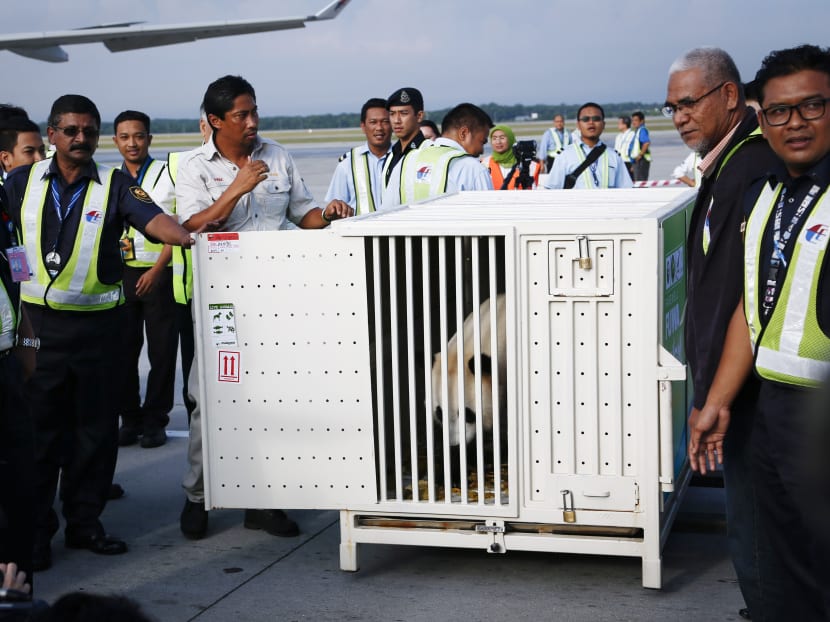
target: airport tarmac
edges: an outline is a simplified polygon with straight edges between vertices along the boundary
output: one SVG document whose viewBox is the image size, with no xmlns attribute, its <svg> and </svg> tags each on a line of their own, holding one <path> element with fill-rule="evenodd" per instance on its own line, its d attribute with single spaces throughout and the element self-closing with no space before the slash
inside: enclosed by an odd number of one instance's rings
<svg viewBox="0 0 830 622">
<path fill-rule="evenodd" d="M 462 619 L 471 621 L 520 620 L 592 621 L 739 620 L 738 611 L 743 604 L 728 555 L 723 514 L 723 489 L 691 487 L 663 553 L 663 589 L 653 590 L 641 587 L 641 561 L 635 558 L 508 551 L 506 555 L 488 555 L 485 551 L 361 544 L 359 572 L 351 573 L 339 570 L 339 515 L 334 511 L 288 510 L 303 531 L 297 538 L 278 538 L 242 527 L 243 510 L 211 510 L 208 537 L 198 541 L 187 540 L 180 534 L 178 520 L 185 497 L 180 485 L 186 466 L 187 423 L 178 380 L 167 445 L 150 450 L 134 446 L 120 449 L 116 479 L 127 491 L 123 498 L 109 503 L 102 518 L 108 531 L 125 539 L 131 549 L 126 555 L 109 557 L 64 548 L 60 532 L 53 541 L 53 568 L 35 575 L 35 595 L 50 602 L 68 591 L 124 594 L 138 601 L 149 615 L 161 622 L 286 620 L 439 622 Z M 342 145 L 289 146 L 313 193 L 321 200 Z M 672 147 L 656 136 L 652 179 L 666 178 L 687 153 L 679 140 Z"/>
</svg>

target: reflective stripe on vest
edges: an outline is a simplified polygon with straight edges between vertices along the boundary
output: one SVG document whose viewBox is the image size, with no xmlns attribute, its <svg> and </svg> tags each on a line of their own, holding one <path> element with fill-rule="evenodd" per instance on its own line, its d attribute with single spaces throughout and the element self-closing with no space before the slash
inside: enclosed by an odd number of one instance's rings
<svg viewBox="0 0 830 622">
<path fill-rule="evenodd" d="M 122 300 L 121 284 L 104 284 L 99 282 L 97 268 L 102 230 L 106 217 L 112 177 L 115 169 L 98 165 L 98 174 L 104 183 L 89 180 L 71 255 L 64 261 L 58 274 L 53 280 L 44 266 L 41 239 L 43 216 L 49 180 L 43 178 L 49 167 L 51 160 L 47 159 L 32 165 L 21 209 L 22 238 L 30 256 L 36 259 L 30 263 L 31 279 L 21 283 L 21 299 L 27 302 L 60 310 L 90 311 L 113 308 Z"/>
<path fill-rule="evenodd" d="M 368 152 L 361 153 L 362 147 L 356 147 L 351 150 L 351 169 L 355 190 L 355 215 L 370 213 L 376 210 L 371 183 Z"/>
<path fill-rule="evenodd" d="M 630 151 L 632 142 L 634 137 L 634 131 L 629 128 L 622 133 L 620 140 L 620 146 L 618 152 L 621 158 L 624 163 L 630 163 L 631 161 Z"/>
<path fill-rule="evenodd" d="M 753 140 L 764 140 L 760 126 L 756 127 L 753 131 L 740 141 L 725 155 L 718 168 L 715 174 L 715 179 L 717 179 L 728 162 L 743 145 Z M 713 206 L 714 198 L 712 196 L 704 220 L 702 242 L 704 256 L 708 253 L 711 237 L 709 218 Z M 696 167 L 696 173 L 700 173 Z M 696 181 L 698 181 L 697 174 L 696 175 Z"/>
<path fill-rule="evenodd" d="M 8 350 L 14 346 L 17 327 L 17 314 L 10 297 L 2 281 L 0 281 L 0 352 Z"/>
<path fill-rule="evenodd" d="M 571 135 L 567 131 L 563 130 L 563 134 L 564 138 L 560 138 L 555 128 L 549 128 L 547 131 L 551 134 L 554 144 L 554 149 L 548 149 L 547 154 L 546 152 L 547 157 L 554 157 L 563 151 L 563 149 L 573 142 Z"/>
<path fill-rule="evenodd" d="M 585 188 L 602 188 L 607 189 L 609 186 L 609 171 L 608 148 L 606 147 L 605 151 L 601 154 L 595 164 L 602 167 L 601 174 L 599 181 L 600 185 L 596 186 L 590 170 L 592 165 L 587 167 L 581 175 L 583 182 Z M 574 144 L 572 148 L 576 151 L 579 163 L 580 165 L 587 157 L 580 144 Z"/>
<path fill-rule="evenodd" d="M 180 304 L 186 304 L 192 300 L 193 292 L 192 257 L 192 252 L 190 248 L 186 249 L 179 246 L 172 246 L 172 253 L 173 277 L 173 291 L 175 301 Z M 167 169 L 171 180 L 175 186 L 181 153 L 179 152 L 172 152 L 168 154 L 168 165 Z"/>
<path fill-rule="evenodd" d="M 133 267 L 151 267 L 155 265 L 159 258 L 164 247 L 164 243 L 155 243 L 148 240 L 137 230 L 130 226 L 127 236 L 133 239 L 133 246 L 135 254 L 135 259 L 125 260 L 126 265 Z M 158 160 L 151 160 L 145 171 L 140 184 L 141 188 L 148 192 L 152 191 L 165 171 L 167 164 Z"/>
<path fill-rule="evenodd" d="M 412 152 L 405 157 L 402 164 L 400 196 L 402 204 L 408 204 L 446 193 L 449 168 L 453 160 L 464 157 L 469 157 L 467 153 L 449 146 L 433 144 L 425 148 L 421 148 Z"/>
<path fill-rule="evenodd" d="M 820 329 L 816 312 L 820 271 L 830 237 L 830 204 L 826 190 L 803 217 L 803 225 L 794 241 L 795 246 L 778 296 L 766 325 L 762 325 L 759 298 L 767 277 L 759 278 L 758 271 L 761 261 L 761 243 L 764 232 L 774 213 L 782 185 L 772 188 L 766 183 L 747 222 L 745 245 L 745 312 L 755 355 L 755 367 L 759 375 L 768 380 L 801 386 L 816 386 L 827 379 L 830 369 L 830 338 Z"/>
<path fill-rule="evenodd" d="M 636 130 L 632 130 L 633 134 L 630 151 L 632 161 L 640 154 L 641 150 L 640 131 L 643 126 L 639 126 Z M 643 159 L 649 162 L 652 160 L 650 148 L 643 154 Z"/>
</svg>

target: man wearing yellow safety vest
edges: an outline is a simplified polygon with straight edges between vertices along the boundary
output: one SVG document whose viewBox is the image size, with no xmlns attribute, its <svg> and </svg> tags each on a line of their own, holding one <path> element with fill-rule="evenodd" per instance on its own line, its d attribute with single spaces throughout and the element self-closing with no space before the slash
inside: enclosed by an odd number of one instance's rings
<svg viewBox="0 0 830 622">
<path fill-rule="evenodd" d="M 412 203 L 443 194 L 466 190 L 492 190 L 492 183 L 489 172 L 478 160 L 484 149 L 492 121 L 486 112 L 473 104 L 465 103 L 454 107 L 442 120 L 442 135 L 435 141 L 409 153 L 402 161 L 397 174 L 392 175 L 383 196 L 382 209 L 389 209 L 398 205 Z"/>
<path fill-rule="evenodd" d="M 420 91 L 412 87 L 404 87 L 398 89 L 389 96 L 386 106 L 389 111 L 391 127 L 398 140 L 394 143 L 390 157 L 387 157 L 384 166 L 384 187 L 388 184 L 400 161 L 411 151 L 419 148 L 426 139 L 420 129 L 420 123 L 424 118 L 424 101 Z"/>
<path fill-rule="evenodd" d="M 391 135 L 390 114 L 386 107 L 386 100 L 378 98 L 371 98 L 363 105 L 361 111 L 360 126 L 367 139 L 366 143 L 347 152 L 336 167 L 325 198 L 325 202 L 338 199 L 348 203 L 355 211 L 356 216 L 379 210 L 384 184 L 383 170 L 391 152 Z"/>
<path fill-rule="evenodd" d="M 35 538 L 33 568 L 43 570 L 51 565 L 51 539 L 60 525 L 52 507 L 60 474 L 62 511 L 66 522 L 65 546 L 107 555 L 124 553 L 127 548 L 123 540 L 107 535 L 99 519 L 109 494 L 117 452 L 121 354 L 118 347 L 122 325 L 122 260 L 119 242 L 126 222 L 157 241 L 186 246 L 193 244 L 190 234 L 152 202 L 149 196 L 124 173 L 96 164 L 93 159 L 100 131 L 100 115 L 94 103 L 82 95 L 64 95 L 54 102 L 49 116 L 48 139 L 55 148 L 55 157 L 13 170 L 5 183 L 11 215 L 20 230 L 31 277 L 21 282 L 21 297 L 40 345 L 34 372 L 26 387 L 35 426 Z"/>
<path fill-rule="evenodd" d="M 123 285 L 125 299 L 123 332 L 124 338 L 125 374 L 121 405 L 122 424 L 119 433 L 119 446 L 134 445 L 141 436 L 140 445 L 144 448 L 158 447 L 166 442 L 165 430 L 173 404 L 177 342 L 176 310 L 172 287 L 171 246 L 149 241 L 132 226 L 121 240 L 124 263 Z M 121 170 L 152 197 L 155 203 L 172 216 L 175 212 L 173 187 L 165 162 L 152 158 L 149 154 L 152 137 L 149 117 L 143 112 L 128 110 L 119 114 L 114 121 L 114 142 L 124 160 Z M 147 337 L 147 353 L 150 365 L 143 404 L 140 395 L 139 362 L 144 342 L 145 329 Z"/>
<path fill-rule="evenodd" d="M 760 525 L 771 544 L 771 558 L 763 598 L 765 619 L 830 620 L 830 537 L 827 533 L 828 472 L 814 472 L 813 460 L 827 452 L 827 444 L 813 439 L 816 430 L 827 429 L 827 402 L 821 403 L 816 420 L 810 420 L 811 402 L 822 397 L 817 388 L 830 381 L 830 256 L 827 252 L 830 239 L 830 115 L 826 109 L 830 96 L 830 48 L 807 45 L 773 52 L 765 58 L 755 78 L 761 109 L 757 115 L 765 138 L 784 166 L 754 185 L 747 195 L 744 247 L 744 279 L 743 304 L 738 307 L 728 336 L 730 346 L 713 384 L 724 396 L 719 410 L 728 409 L 730 396 L 751 369 L 761 381 L 752 441 L 755 484 L 758 491 Z"/>
<path fill-rule="evenodd" d="M 631 140 L 629 153 L 631 164 L 632 181 L 647 181 L 649 176 L 649 171 L 652 158 L 650 150 L 650 136 L 647 128 L 645 124 L 645 118 L 643 112 L 637 111 L 631 114 L 631 127 L 633 135 Z"/>
<path fill-rule="evenodd" d="M 544 159 L 539 158 L 539 162 L 545 164 L 545 170 L 549 173 L 557 155 L 561 153 L 564 149 L 573 143 L 573 137 L 571 133 L 565 129 L 565 117 L 561 114 L 556 114 L 553 118 L 553 127 L 547 129 L 542 136 L 539 142 L 538 152 Z"/>
<path fill-rule="evenodd" d="M 685 352 L 691 372 L 693 399 L 689 423 L 688 456 L 692 469 L 706 473 L 709 443 L 701 443 L 702 435 L 716 429 L 722 436 L 726 425 L 701 414 L 707 405 L 721 399 L 712 390 L 712 381 L 721 361 L 728 327 L 742 291 L 741 228 L 744 196 L 754 180 L 762 176 L 778 161 L 759 133 L 756 115 L 746 105 L 738 69 L 729 54 L 719 48 L 697 48 L 685 53 L 671 64 L 663 114 L 672 119 L 684 143 L 700 156 L 701 183 L 690 220 L 686 248 L 687 274 L 687 310 L 685 320 Z M 729 547 L 741 590 L 750 614 L 760 616 L 763 607 L 759 568 L 764 559 L 765 545 L 757 530 L 757 501 L 751 475 L 750 437 L 758 384 L 750 379 L 731 403 L 731 422 L 725 432 L 725 441 L 716 448 L 723 465 Z"/>
<path fill-rule="evenodd" d="M 274 231 L 299 228 L 310 229 L 324 228 L 334 220 L 353 215 L 353 209 L 343 201 L 333 200 L 320 209 L 306 186 L 290 153 L 278 143 L 258 135 L 258 109 L 254 88 L 243 77 L 227 75 L 209 84 L 203 99 L 203 108 L 212 132 L 211 138 L 201 147 L 190 153 L 178 168 L 176 176 L 176 208 L 185 227 L 194 231 L 209 226 L 225 231 Z M 191 414 L 188 454 L 189 468 L 183 482 L 187 498 L 180 517 L 180 529 L 187 538 L 200 539 L 207 534 L 208 514 L 204 502 L 201 410 L 198 404 Z M 247 509 L 243 525 L 250 529 L 261 529 L 272 535 L 292 537 L 299 534 L 298 525 L 280 509 Z M 198 397 L 198 372 L 195 361 L 189 379 L 191 396 Z"/>
<path fill-rule="evenodd" d="M 580 106 L 577 117 L 577 128 L 580 133 L 580 138 L 562 152 L 556 159 L 543 187 L 549 189 L 578 188 L 578 189 L 619 188 L 632 187 L 632 181 L 618 153 L 604 144 L 600 137 L 605 128 L 604 109 L 598 104 L 589 102 Z"/>
</svg>

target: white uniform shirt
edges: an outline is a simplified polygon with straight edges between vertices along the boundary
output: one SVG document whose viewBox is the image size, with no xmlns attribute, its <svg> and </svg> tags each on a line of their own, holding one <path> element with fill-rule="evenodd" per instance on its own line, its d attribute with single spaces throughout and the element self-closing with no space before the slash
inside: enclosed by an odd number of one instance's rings
<svg viewBox="0 0 830 622">
<path fill-rule="evenodd" d="M 298 172 L 293 158 L 284 147 L 269 139 L 258 137 L 251 156 L 251 160 L 263 160 L 269 167 L 269 177 L 240 199 L 221 228 L 226 231 L 260 231 L 298 228 L 298 224 L 307 213 L 318 206 Z M 206 144 L 195 150 L 180 166 L 175 187 L 177 208 L 181 222 L 185 222 L 195 214 L 208 208 L 221 196 L 238 174 L 238 167 L 218 152 L 212 137 Z"/>
<path fill-rule="evenodd" d="M 608 169 L 608 188 L 623 188 L 632 187 L 632 181 L 619 154 L 615 150 L 606 148 L 605 152 L 586 170 L 592 181 L 591 185 L 586 187 L 595 188 L 602 184 L 604 173 L 602 169 L 607 157 Z M 548 189 L 564 189 L 565 177 L 577 168 L 593 149 L 581 141 L 566 148 L 555 160 L 552 169 L 543 186 Z M 577 178 L 574 188 L 586 188 L 584 173 Z M 577 149 L 582 151 L 582 157 L 577 153 Z M 600 140 L 596 146 L 603 144 Z M 595 178 L 599 183 L 593 182 Z"/>
</svg>

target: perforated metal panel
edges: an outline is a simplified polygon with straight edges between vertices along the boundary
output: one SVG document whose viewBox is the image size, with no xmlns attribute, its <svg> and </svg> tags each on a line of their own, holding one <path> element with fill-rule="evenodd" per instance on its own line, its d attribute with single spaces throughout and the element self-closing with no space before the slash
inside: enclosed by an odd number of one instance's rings
<svg viewBox="0 0 830 622">
<path fill-rule="evenodd" d="M 327 231 L 285 231 L 198 237 L 195 253 L 195 309 L 199 362 L 202 374 L 204 454 L 208 504 L 223 507 L 277 507 L 342 508 L 354 503 L 376 501 L 375 479 L 364 250 L 361 240 L 340 238 Z M 233 305 L 235 342 L 226 330 L 215 340 L 216 313 L 229 314 L 228 308 L 215 305 Z M 231 369 L 228 361 L 235 361 L 236 369 Z"/>
</svg>

